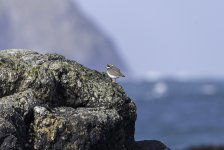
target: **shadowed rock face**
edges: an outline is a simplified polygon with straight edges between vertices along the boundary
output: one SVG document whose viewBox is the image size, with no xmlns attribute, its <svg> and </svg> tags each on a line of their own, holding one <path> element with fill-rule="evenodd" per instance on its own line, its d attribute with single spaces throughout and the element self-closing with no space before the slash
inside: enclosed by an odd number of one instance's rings
<svg viewBox="0 0 224 150">
<path fill-rule="evenodd" d="M 117 83 L 113 83 L 109 77 L 105 73 L 101 73 L 87 68 L 74 61 L 66 60 L 63 56 L 55 54 L 40 54 L 32 51 L 15 49 L 13 50 L 6 50 L 0 51 L 0 149 L 54 149 L 101 150 L 119 150 L 134 149 L 134 126 L 136 118 L 136 109 L 135 105 L 126 94 L 122 88 Z"/>
<path fill-rule="evenodd" d="M 168 147 L 159 141 L 153 140 L 145 140 L 141 141 L 138 141 L 136 142 L 139 147 L 138 149 L 143 150 L 170 150 Z"/>
</svg>

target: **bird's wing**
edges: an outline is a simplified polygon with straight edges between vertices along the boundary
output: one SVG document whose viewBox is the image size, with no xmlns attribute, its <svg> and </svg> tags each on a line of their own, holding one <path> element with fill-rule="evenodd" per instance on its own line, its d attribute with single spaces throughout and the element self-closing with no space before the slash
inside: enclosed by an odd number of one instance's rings
<svg viewBox="0 0 224 150">
<path fill-rule="evenodd" d="M 113 69 L 113 73 L 114 73 L 118 76 L 124 76 L 121 72 L 119 68 L 118 70 L 118 68 L 114 66 Z"/>
</svg>

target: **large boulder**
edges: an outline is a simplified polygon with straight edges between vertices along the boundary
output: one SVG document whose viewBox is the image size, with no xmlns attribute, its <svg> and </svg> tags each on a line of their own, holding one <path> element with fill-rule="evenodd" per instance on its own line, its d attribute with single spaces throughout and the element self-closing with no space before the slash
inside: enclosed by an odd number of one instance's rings
<svg viewBox="0 0 224 150">
<path fill-rule="evenodd" d="M 73 61 L 65 59 L 63 56 L 55 54 L 41 54 L 32 51 L 15 49 L 13 50 L 6 50 L 0 51 L 0 144 L 0 149 L 41 149 L 94 150 L 126 150 L 135 148 L 134 133 L 136 114 L 136 106 L 127 95 L 119 84 L 115 83 L 104 73 L 89 69 Z"/>
<path fill-rule="evenodd" d="M 158 141 L 141 141 L 135 142 L 134 137 L 136 114 L 136 106 L 127 95 L 119 84 L 114 82 L 104 73 L 89 69 L 81 65 L 74 61 L 68 60 L 62 56 L 57 54 L 41 54 L 27 50 L 12 49 L 0 51 L 0 149 L 5 150 L 21 150 L 25 149 L 52 150 L 141 150 L 170 150 L 166 146 Z"/>
</svg>

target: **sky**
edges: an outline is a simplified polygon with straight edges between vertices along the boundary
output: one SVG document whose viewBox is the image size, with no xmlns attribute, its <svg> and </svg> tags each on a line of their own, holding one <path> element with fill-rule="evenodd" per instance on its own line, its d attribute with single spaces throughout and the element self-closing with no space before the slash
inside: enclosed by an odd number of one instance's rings
<svg viewBox="0 0 224 150">
<path fill-rule="evenodd" d="M 76 0 L 79 4 L 81 8 L 89 18 L 93 20 L 101 29 L 113 39 L 121 55 L 133 71 L 135 76 L 141 77 L 145 76 L 152 77 L 162 75 L 171 75 L 183 77 L 194 76 L 200 77 L 204 76 L 209 77 L 224 77 L 224 58 L 224 0 L 148 0 L 134 1 L 126 0 L 112 0 L 114 1 L 96 0 L 92 1 L 88 0 Z"/>
</svg>

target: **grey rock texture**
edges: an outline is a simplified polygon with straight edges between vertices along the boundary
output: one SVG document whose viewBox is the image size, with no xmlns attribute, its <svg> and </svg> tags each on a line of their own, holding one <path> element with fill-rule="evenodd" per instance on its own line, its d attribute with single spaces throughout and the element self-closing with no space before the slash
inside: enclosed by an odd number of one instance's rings
<svg viewBox="0 0 224 150">
<path fill-rule="evenodd" d="M 134 137 L 136 114 L 136 106 L 127 95 L 120 85 L 114 82 L 104 73 L 89 69 L 74 61 L 68 60 L 62 56 L 57 54 L 41 54 L 29 50 L 15 49 L 0 51 L 0 149 L 3 150 L 68 150 L 158 150 L 170 150 L 164 145 L 157 141 L 143 141 L 135 142 Z"/>
<path fill-rule="evenodd" d="M 136 142 L 139 147 L 139 149 L 144 150 L 170 150 L 168 147 L 159 141 L 153 140 L 145 140 L 141 141 L 138 141 Z"/>
<path fill-rule="evenodd" d="M 75 0 L 68 0 L 64 1 L 60 0 L 39 0 L 35 1 L 25 0 L 0 0 L 0 27 L 1 31 L 0 38 L 0 49 L 18 48 L 33 49 L 37 50 L 39 52 L 58 53 L 63 55 L 67 58 L 76 60 L 88 67 L 100 70 L 108 63 L 115 64 L 125 71 L 127 68 L 122 58 L 119 54 L 117 49 L 111 39 L 89 18 L 84 14 Z"/>
<path fill-rule="evenodd" d="M 134 138 L 134 131 L 136 116 L 136 109 L 135 105 L 127 95 L 120 85 L 113 82 L 106 74 L 91 70 L 81 65 L 74 61 L 67 60 L 63 56 L 55 54 L 41 54 L 27 50 L 12 49 L 0 51 L 0 130 L 0 149 L 38 149 L 40 150 L 45 149 L 90 150 L 121 150 L 134 149 L 135 145 Z"/>
</svg>

